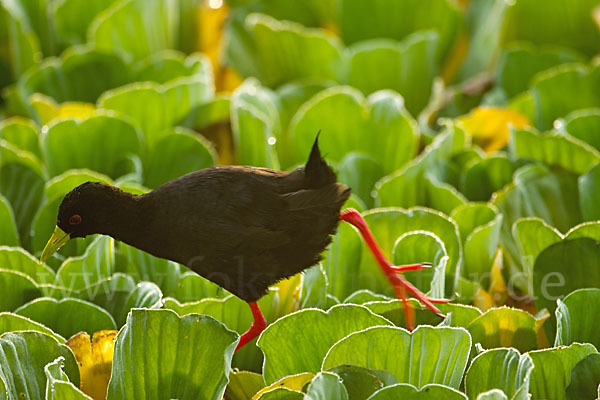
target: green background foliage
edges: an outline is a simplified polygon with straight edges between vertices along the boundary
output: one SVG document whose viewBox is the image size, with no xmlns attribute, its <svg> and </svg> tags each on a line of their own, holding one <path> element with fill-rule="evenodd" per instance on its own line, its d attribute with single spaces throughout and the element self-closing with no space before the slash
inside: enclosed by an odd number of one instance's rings
<svg viewBox="0 0 600 400">
<path fill-rule="evenodd" d="M 0 399 L 200 398 L 237 400 L 256 399 L 596 399 L 600 383 L 599 338 L 595 321 L 600 295 L 600 0 L 305 0 L 0 0 Z M 403 308 L 354 228 L 341 223 L 321 263 L 275 286 L 259 302 L 269 325 L 262 335 L 234 354 L 239 336 L 253 320 L 246 303 L 181 265 L 157 258 L 108 237 L 96 236 L 71 241 L 43 265 L 37 260 L 54 227 L 61 198 L 87 180 L 109 184 L 139 195 L 192 171 L 227 163 L 290 170 L 302 165 L 319 130 L 321 151 L 342 182 L 354 189 L 346 205 L 362 212 L 388 259 L 397 264 L 432 263 L 430 270 L 406 273 L 406 278 L 429 296 L 453 300 L 440 306 L 443 320 L 412 300 L 418 329 L 408 332 Z M 90 375 L 68 338 L 80 332 L 93 333 L 118 329 L 115 342 L 104 350 L 109 362 L 92 361 L 100 375 Z M 104 388 L 101 395 L 89 391 L 90 385 Z"/>
</svg>

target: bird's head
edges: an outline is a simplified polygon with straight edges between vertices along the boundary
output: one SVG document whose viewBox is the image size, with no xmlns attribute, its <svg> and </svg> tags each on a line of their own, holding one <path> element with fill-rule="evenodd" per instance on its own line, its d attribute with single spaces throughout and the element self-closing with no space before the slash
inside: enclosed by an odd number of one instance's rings
<svg viewBox="0 0 600 400">
<path fill-rule="evenodd" d="M 98 211 L 104 208 L 107 200 L 107 191 L 119 190 L 108 185 L 94 182 L 88 182 L 78 186 L 65 196 L 59 208 L 56 227 L 50 239 L 43 250 L 40 260 L 44 262 L 72 238 L 84 237 L 88 235 L 98 233 L 99 219 L 100 214 Z"/>
</svg>

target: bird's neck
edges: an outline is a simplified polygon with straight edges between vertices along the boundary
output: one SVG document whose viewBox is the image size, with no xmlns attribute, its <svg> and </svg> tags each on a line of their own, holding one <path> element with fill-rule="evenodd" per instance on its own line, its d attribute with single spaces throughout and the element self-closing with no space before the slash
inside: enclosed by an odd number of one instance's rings
<svg viewBox="0 0 600 400">
<path fill-rule="evenodd" d="M 97 208 L 98 233 L 109 235 L 115 239 L 135 246 L 140 239 L 141 235 L 149 224 L 152 219 L 154 214 L 144 196 L 138 196 L 119 190 L 112 190 Z"/>
</svg>

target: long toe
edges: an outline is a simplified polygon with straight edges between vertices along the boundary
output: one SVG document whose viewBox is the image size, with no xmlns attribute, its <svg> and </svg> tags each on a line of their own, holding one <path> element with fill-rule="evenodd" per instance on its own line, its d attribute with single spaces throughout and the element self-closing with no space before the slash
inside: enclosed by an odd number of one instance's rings
<svg viewBox="0 0 600 400">
<path fill-rule="evenodd" d="M 433 264 L 429 263 L 419 263 L 415 264 L 411 264 L 396 266 L 391 266 L 391 267 L 394 271 L 399 273 L 409 271 L 416 271 L 431 268 Z"/>
</svg>

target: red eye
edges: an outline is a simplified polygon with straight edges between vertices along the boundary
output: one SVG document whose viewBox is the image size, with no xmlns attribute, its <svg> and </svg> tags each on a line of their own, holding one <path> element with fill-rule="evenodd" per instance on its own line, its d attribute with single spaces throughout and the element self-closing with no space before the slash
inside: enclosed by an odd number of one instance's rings
<svg viewBox="0 0 600 400">
<path fill-rule="evenodd" d="M 80 215 L 76 214 L 72 216 L 71 216 L 69 220 L 69 224 L 73 225 L 77 225 L 81 223 L 82 221 L 82 219 Z"/>
</svg>

